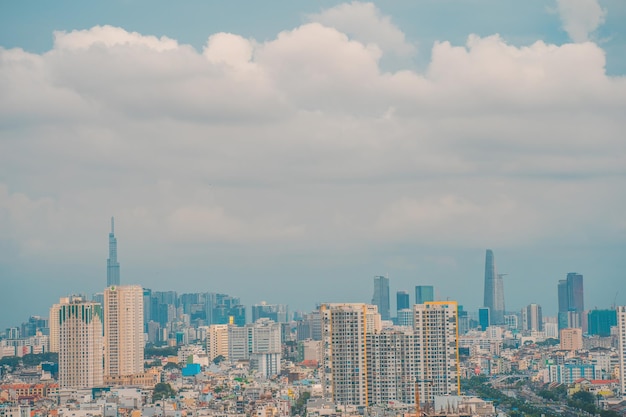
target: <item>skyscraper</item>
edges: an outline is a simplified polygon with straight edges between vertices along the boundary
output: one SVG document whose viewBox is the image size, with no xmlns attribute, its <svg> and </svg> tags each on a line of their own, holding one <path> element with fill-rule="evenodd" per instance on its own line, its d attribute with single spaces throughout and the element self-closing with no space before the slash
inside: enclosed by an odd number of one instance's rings
<svg viewBox="0 0 626 417">
<path fill-rule="evenodd" d="M 114 219 L 112 216 L 111 221 L 111 231 L 109 234 L 109 257 L 107 260 L 107 287 L 114 285 L 120 285 L 120 266 L 117 260 L 117 241 L 114 234 Z"/>
<path fill-rule="evenodd" d="M 410 307 L 410 303 L 409 296 L 408 292 L 404 291 L 398 291 L 396 295 L 396 305 L 397 309 L 396 310 L 398 311 L 411 308 Z"/>
<path fill-rule="evenodd" d="M 484 306 L 490 308 L 491 323 L 497 325 L 504 324 L 504 316 L 505 308 L 503 282 L 502 275 L 498 275 L 496 272 L 495 260 L 492 250 L 488 249 L 486 252 L 485 268 L 484 285 Z"/>
<path fill-rule="evenodd" d="M 522 326 L 523 330 L 536 331 L 543 331 L 542 312 L 541 305 L 535 304 L 530 304 L 526 307 L 521 310 L 522 320 Z"/>
<path fill-rule="evenodd" d="M 372 300 L 372 304 L 378 306 L 378 311 L 381 316 L 382 320 L 390 320 L 390 307 L 389 284 L 389 279 L 383 276 L 374 276 L 374 292 Z"/>
<path fill-rule="evenodd" d="M 434 301 L 434 287 L 430 285 L 420 285 L 415 287 L 415 304 L 423 304 L 427 302 L 431 302 Z"/>
<path fill-rule="evenodd" d="M 102 306 L 97 303 L 85 301 L 82 297 L 74 297 L 62 299 L 60 303 L 52 306 L 51 313 L 58 325 L 59 378 L 59 385 L 63 388 L 91 388 L 103 384 L 103 363 Z"/>
<path fill-rule="evenodd" d="M 558 285 L 558 321 L 560 329 L 566 328 L 577 327 L 581 326 L 582 320 L 582 315 L 584 311 L 584 301 L 583 276 L 579 273 L 568 273 L 565 280 L 559 280 Z"/>
<path fill-rule="evenodd" d="M 358 303 L 337 304 L 332 303 L 320 305 L 320 312 L 322 323 L 322 341 L 323 351 L 322 358 L 323 364 L 321 368 L 323 372 L 322 385 L 324 394 L 330 396 L 336 404 L 362 405 L 369 406 L 368 389 L 368 368 L 366 342 L 369 334 L 381 332 L 380 316 L 376 306 Z"/>
<path fill-rule="evenodd" d="M 105 373 L 106 376 L 120 376 L 141 374 L 144 370 L 143 302 L 143 287 L 135 285 L 127 286 L 112 286 L 105 289 L 104 300 Z"/>
<path fill-rule="evenodd" d="M 424 401 L 432 402 L 437 395 L 460 395 L 460 365 L 458 353 L 458 304 L 454 301 L 437 301 L 414 305 L 415 318 L 414 329 L 418 345 L 421 349 L 419 365 L 423 382 L 420 386 L 420 398 Z"/>
<path fill-rule="evenodd" d="M 626 328 L 626 306 L 617 306 L 617 317 L 618 339 L 618 348 L 619 364 L 620 368 L 619 373 L 621 377 L 621 388 L 622 398 L 626 399 Z"/>
</svg>

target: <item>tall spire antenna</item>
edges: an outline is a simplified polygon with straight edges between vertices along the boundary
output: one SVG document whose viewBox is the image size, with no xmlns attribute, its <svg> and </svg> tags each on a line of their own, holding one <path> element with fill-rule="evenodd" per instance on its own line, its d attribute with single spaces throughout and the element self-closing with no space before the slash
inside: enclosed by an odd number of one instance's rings
<svg viewBox="0 0 626 417">
<path fill-rule="evenodd" d="M 111 233 L 114 234 L 114 218 L 112 215 L 111 220 Z"/>
</svg>

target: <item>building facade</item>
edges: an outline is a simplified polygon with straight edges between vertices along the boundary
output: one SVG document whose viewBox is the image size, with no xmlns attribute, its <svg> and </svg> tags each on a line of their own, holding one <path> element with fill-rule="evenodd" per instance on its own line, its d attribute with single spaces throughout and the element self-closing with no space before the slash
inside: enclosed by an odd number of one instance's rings
<svg viewBox="0 0 626 417">
<path fill-rule="evenodd" d="M 453 301 L 438 301 L 414 305 L 415 316 L 414 327 L 416 338 L 421 350 L 418 374 L 424 382 L 420 383 L 420 397 L 426 401 L 433 401 L 435 395 L 460 395 L 460 363 L 458 353 L 458 304 Z"/>
<path fill-rule="evenodd" d="M 105 375 L 110 376 L 132 375 L 144 372 L 144 344 L 143 321 L 143 287 L 135 285 L 127 286 L 112 286 L 105 289 L 104 294 L 104 303 Z"/>
<path fill-rule="evenodd" d="M 377 306 L 380 315 L 383 320 L 390 320 L 390 303 L 389 282 L 389 278 L 382 276 L 375 276 L 374 279 L 374 292 L 372 300 L 372 304 Z"/>
<path fill-rule="evenodd" d="M 59 386 L 63 388 L 92 388 L 103 384 L 103 313 L 101 304 L 86 301 L 80 297 L 71 297 L 65 302 L 55 305 L 51 311 L 58 323 L 59 380 Z"/>
<path fill-rule="evenodd" d="M 499 325 L 504 324 L 505 305 L 503 283 L 502 275 L 497 274 L 494 255 L 492 250 L 488 249 L 486 252 L 484 282 L 484 306 L 490 309 L 491 324 Z"/>
</svg>

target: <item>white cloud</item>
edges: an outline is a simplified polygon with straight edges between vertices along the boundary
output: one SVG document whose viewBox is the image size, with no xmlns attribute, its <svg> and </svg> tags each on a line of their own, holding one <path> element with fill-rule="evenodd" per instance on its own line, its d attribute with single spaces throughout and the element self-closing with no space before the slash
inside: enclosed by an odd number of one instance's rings
<svg viewBox="0 0 626 417">
<path fill-rule="evenodd" d="M 530 243 L 573 232 L 568 227 L 578 219 L 589 231 L 613 240 L 624 221 L 606 208 L 625 204 L 614 188 L 622 186 L 626 156 L 621 111 L 626 105 L 626 80 L 606 75 L 604 50 L 592 43 L 553 45 L 539 41 L 523 47 L 512 46 L 496 35 L 487 37 L 470 36 L 465 46 L 444 41 L 434 44 L 431 63 L 423 73 L 408 69 L 391 73 L 380 71 L 381 48 L 319 23 L 308 23 L 263 42 L 221 32 L 210 36 L 202 52 L 170 39 L 152 37 L 104 26 L 57 36 L 55 47 L 44 55 L 0 48 L 0 106 L 4 128 L 0 133 L 0 175 L 15 193 L 50 202 L 59 224 L 85 226 L 116 212 L 134 229 L 133 240 L 149 243 L 159 236 L 153 229 L 167 224 L 167 237 L 180 242 L 258 242 L 264 239 L 303 245 L 338 242 L 415 241 L 449 244 L 490 239 L 505 244 Z M 582 193 L 594 194 L 571 217 L 561 215 L 558 178 L 570 178 Z M 43 223 L 36 237 L 43 243 L 54 241 L 54 231 Z M 35 236 L 25 229 L 15 229 L 12 239 L 25 241 Z M 504 197 L 494 198 L 483 191 L 486 181 Z M 208 190 L 219 190 L 219 202 L 207 197 Z M 538 197 L 544 193 L 554 196 L 552 201 Z M 42 215 L 25 210 L 24 217 Z M 600 217 L 605 226 L 592 225 Z"/>
<path fill-rule="evenodd" d="M 389 16 L 384 16 L 378 8 L 372 3 L 355 2 L 341 4 L 325 10 L 318 14 L 309 15 L 310 20 L 336 29 L 365 44 L 376 44 L 384 51 L 403 57 L 412 56 L 416 51 L 415 46 L 407 41 L 405 35 L 397 26 L 393 24 Z"/>
<path fill-rule="evenodd" d="M 601 7 L 598 0 L 557 0 L 558 11 L 565 31 L 574 42 L 585 42 L 589 40 L 592 33 L 600 26 L 604 23 L 607 11 Z"/>
</svg>

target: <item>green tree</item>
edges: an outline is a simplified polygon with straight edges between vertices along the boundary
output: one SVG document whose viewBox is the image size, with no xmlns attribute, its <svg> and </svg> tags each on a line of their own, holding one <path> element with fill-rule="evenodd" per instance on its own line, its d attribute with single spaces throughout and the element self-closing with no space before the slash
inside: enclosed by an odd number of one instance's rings
<svg viewBox="0 0 626 417">
<path fill-rule="evenodd" d="M 217 365 L 225 359 L 223 355 L 218 355 L 213 359 L 213 363 Z"/>
<path fill-rule="evenodd" d="M 154 388 L 152 397 L 154 402 L 162 399 L 167 398 L 173 397 L 176 393 L 169 383 L 157 383 Z"/>
</svg>

